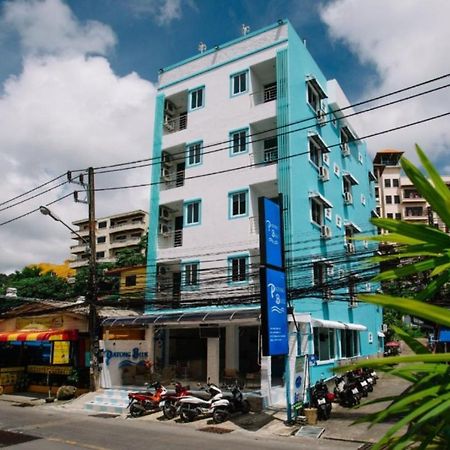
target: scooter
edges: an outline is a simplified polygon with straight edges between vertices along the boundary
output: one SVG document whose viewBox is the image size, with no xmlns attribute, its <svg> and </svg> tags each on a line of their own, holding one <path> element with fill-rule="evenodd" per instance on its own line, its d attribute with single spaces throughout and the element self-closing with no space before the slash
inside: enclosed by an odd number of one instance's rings
<svg viewBox="0 0 450 450">
<path fill-rule="evenodd" d="M 249 401 L 245 399 L 241 390 L 241 387 L 237 381 L 236 381 L 234 385 L 228 386 L 223 386 L 230 390 L 223 392 L 223 397 L 229 401 L 229 410 L 231 414 L 238 412 L 245 414 L 249 413 L 251 408 Z"/>
<path fill-rule="evenodd" d="M 175 390 L 174 394 L 168 392 L 165 396 L 163 400 L 159 403 L 159 407 L 163 412 L 164 416 L 169 420 L 174 418 L 177 414 L 177 407 L 179 400 L 183 397 L 191 395 L 191 393 L 188 386 L 184 386 L 179 382 L 174 382 Z"/>
<path fill-rule="evenodd" d="M 219 387 L 212 383 L 207 382 L 207 385 L 202 388 L 208 392 L 210 396 L 210 400 L 205 400 L 192 395 L 179 398 L 179 413 L 182 421 L 187 422 L 195 419 L 200 416 L 212 416 L 214 423 L 220 423 L 228 420 L 230 414 L 229 409 L 230 402 L 226 399 L 223 398 L 223 394 Z"/>
<path fill-rule="evenodd" d="M 319 380 L 310 390 L 310 402 L 313 407 L 317 408 L 318 412 L 318 419 L 328 420 L 331 414 L 332 406 L 332 402 L 335 398 L 334 394 L 329 392 L 326 384 L 323 380 Z"/>
<path fill-rule="evenodd" d="M 130 411 L 131 416 L 135 418 L 143 415 L 144 413 L 152 411 L 156 411 L 159 409 L 159 405 L 162 399 L 166 395 L 167 391 L 165 387 L 158 382 L 156 382 L 151 385 L 147 385 L 147 391 L 143 392 L 132 392 L 128 394 L 129 402 L 128 407 Z M 149 387 L 155 388 L 155 393 L 149 391 Z"/>
<path fill-rule="evenodd" d="M 347 372 L 346 376 L 349 383 L 354 383 L 356 386 L 358 390 L 363 397 L 367 397 L 370 388 L 368 382 L 359 374 L 354 371 L 349 371 L 351 372 Z"/>
<path fill-rule="evenodd" d="M 351 407 L 360 403 L 361 395 L 355 383 L 346 383 L 344 376 L 338 376 L 334 379 L 335 383 L 334 393 L 336 397 L 341 405 L 347 407 Z"/>
</svg>

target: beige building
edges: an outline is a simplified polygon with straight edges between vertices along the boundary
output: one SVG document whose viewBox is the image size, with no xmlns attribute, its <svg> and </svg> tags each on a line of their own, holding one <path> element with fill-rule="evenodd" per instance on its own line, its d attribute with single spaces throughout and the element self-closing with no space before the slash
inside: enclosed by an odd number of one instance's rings
<svg viewBox="0 0 450 450">
<path fill-rule="evenodd" d="M 449 229 L 439 219 L 437 215 L 431 209 L 429 204 L 418 192 L 408 177 L 402 175 L 402 169 L 399 161 L 404 152 L 397 150 L 382 150 L 376 154 L 373 162 L 375 174 L 378 180 L 378 184 L 375 189 L 377 204 L 377 212 L 380 217 L 396 219 L 433 225 L 448 233 Z M 450 176 L 442 177 L 446 183 L 450 186 Z"/>
<path fill-rule="evenodd" d="M 106 217 L 97 218 L 96 223 L 96 255 L 98 263 L 114 262 L 118 252 L 126 248 L 132 248 L 137 246 L 140 242 L 143 235 L 147 232 L 148 226 L 148 213 L 142 210 L 134 210 L 136 211 L 127 212 Z M 89 255 L 86 250 L 86 245 L 78 235 L 72 233 L 72 237 L 77 243 L 71 246 L 70 250 L 73 257 L 70 263 L 71 268 L 76 269 L 87 265 L 89 260 Z M 89 224 L 88 219 L 73 221 L 73 225 L 77 227 L 76 232 L 83 238 L 89 240 Z"/>
</svg>

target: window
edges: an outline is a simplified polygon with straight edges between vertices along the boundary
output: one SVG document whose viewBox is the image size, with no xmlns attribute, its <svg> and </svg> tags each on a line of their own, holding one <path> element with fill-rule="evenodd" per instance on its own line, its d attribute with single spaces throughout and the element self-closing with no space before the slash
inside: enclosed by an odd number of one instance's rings
<svg viewBox="0 0 450 450">
<path fill-rule="evenodd" d="M 344 358 L 354 357 L 359 355 L 359 336 L 358 331 L 354 330 L 340 330 L 341 338 L 341 356 Z"/>
<path fill-rule="evenodd" d="M 321 202 L 315 198 L 311 198 L 311 217 L 312 221 L 318 225 L 322 225 L 324 221 L 324 210 L 322 202 Z"/>
<path fill-rule="evenodd" d="M 98 223 L 98 228 L 106 228 L 107 226 L 107 222 L 105 221 L 101 222 Z"/>
<path fill-rule="evenodd" d="M 384 181 L 384 185 L 386 188 L 390 188 L 391 186 L 391 180 L 389 179 L 385 179 Z"/>
<path fill-rule="evenodd" d="M 321 101 L 327 97 L 325 93 L 315 78 L 309 78 L 307 81 L 307 100 L 308 104 L 312 107 L 315 113 L 322 109 Z"/>
<path fill-rule="evenodd" d="M 332 265 L 323 261 L 317 261 L 313 263 L 313 286 L 317 288 L 319 292 L 317 294 L 322 295 L 323 299 L 329 299 L 331 295 L 331 291 L 327 284 L 327 277 L 330 270 L 332 270 Z"/>
<path fill-rule="evenodd" d="M 200 207 L 201 201 L 199 200 L 195 200 L 197 201 L 191 201 L 184 204 L 185 212 L 185 224 L 186 226 L 193 225 L 198 225 L 200 222 Z"/>
<path fill-rule="evenodd" d="M 203 107 L 204 105 L 204 87 L 200 87 L 190 91 L 190 100 L 189 109 L 192 110 L 198 109 Z"/>
<path fill-rule="evenodd" d="M 184 264 L 184 286 L 187 287 L 197 287 L 199 283 L 199 263 L 197 262 L 190 262 L 192 263 L 188 263 Z"/>
<path fill-rule="evenodd" d="M 247 146 L 247 139 L 248 129 L 244 129 L 236 131 L 230 133 L 230 152 L 231 156 L 245 153 L 248 151 Z"/>
<path fill-rule="evenodd" d="M 355 292 L 356 282 L 355 276 L 350 276 L 348 280 L 348 284 L 349 302 L 349 307 L 353 307 L 357 306 L 357 301 Z"/>
<path fill-rule="evenodd" d="M 377 187 L 375 187 L 375 195 L 376 199 L 379 199 L 379 188 Z"/>
<path fill-rule="evenodd" d="M 229 264 L 230 276 L 231 282 L 235 283 L 239 282 L 243 282 L 248 280 L 248 273 L 247 268 L 248 260 L 248 256 L 238 256 L 234 257 L 229 257 Z"/>
<path fill-rule="evenodd" d="M 424 214 L 423 208 L 421 207 L 406 207 L 405 210 L 405 216 L 408 217 L 414 217 L 423 216 Z"/>
<path fill-rule="evenodd" d="M 314 165 L 318 167 L 322 166 L 323 158 L 323 154 L 329 152 L 328 148 L 319 136 L 314 134 L 308 137 L 309 153 L 310 160 Z"/>
<path fill-rule="evenodd" d="M 394 195 L 394 203 L 396 204 L 400 204 L 400 196 L 398 195 Z"/>
<path fill-rule="evenodd" d="M 246 92 L 248 89 L 248 71 L 245 71 L 231 76 L 231 90 L 232 96 L 240 94 Z"/>
<path fill-rule="evenodd" d="M 248 192 L 246 189 L 245 191 L 235 192 L 229 194 L 229 216 L 230 218 L 246 216 L 248 215 Z"/>
<path fill-rule="evenodd" d="M 352 184 L 351 180 L 348 176 L 344 176 L 343 179 L 343 190 L 344 194 L 347 193 L 351 194 L 352 190 Z"/>
<path fill-rule="evenodd" d="M 97 243 L 104 243 L 106 242 L 106 238 L 105 236 L 101 236 L 97 238 Z"/>
<path fill-rule="evenodd" d="M 105 252 L 103 251 L 101 252 L 96 252 L 96 258 L 104 258 L 105 256 Z"/>
<path fill-rule="evenodd" d="M 202 150 L 202 142 L 198 142 L 187 145 L 187 151 L 186 149 L 187 157 L 187 167 L 196 165 L 201 164 Z"/>
<path fill-rule="evenodd" d="M 399 187 L 399 179 L 394 179 L 392 180 L 393 186 L 394 187 Z"/>
<path fill-rule="evenodd" d="M 392 197 L 391 195 L 387 195 L 386 198 L 386 204 L 392 204 Z"/>
<path fill-rule="evenodd" d="M 387 218 L 388 218 L 392 219 L 393 217 L 393 213 L 387 213 Z"/>
<path fill-rule="evenodd" d="M 395 213 L 395 219 L 397 220 L 401 220 L 402 218 L 401 213 Z"/>
<path fill-rule="evenodd" d="M 314 328 L 313 332 L 314 336 L 314 343 L 315 355 L 318 361 L 325 361 L 333 359 L 336 357 L 335 330 L 330 328 Z"/>
<path fill-rule="evenodd" d="M 135 275 L 130 275 L 125 277 L 125 286 L 128 287 L 136 286 L 137 276 Z"/>
</svg>

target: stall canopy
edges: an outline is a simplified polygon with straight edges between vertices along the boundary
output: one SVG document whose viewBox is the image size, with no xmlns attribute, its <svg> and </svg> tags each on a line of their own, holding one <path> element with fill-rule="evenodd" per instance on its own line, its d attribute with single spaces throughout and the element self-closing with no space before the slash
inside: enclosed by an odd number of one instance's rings
<svg viewBox="0 0 450 450">
<path fill-rule="evenodd" d="M 0 342 L 13 341 L 60 341 L 77 340 L 78 336 L 78 330 L 49 330 L 41 331 L 20 330 L 18 331 L 10 332 L 6 332 L 0 333 Z"/>
<path fill-rule="evenodd" d="M 366 326 L 359 324 L 328 320 L 323 319 L 319 319 L 313 318 L 312 321 L 313 327 L 335 328 L 338 329 L 348 329 L 352 330 L 363 331 L 367 330 Z"/>
</svg>

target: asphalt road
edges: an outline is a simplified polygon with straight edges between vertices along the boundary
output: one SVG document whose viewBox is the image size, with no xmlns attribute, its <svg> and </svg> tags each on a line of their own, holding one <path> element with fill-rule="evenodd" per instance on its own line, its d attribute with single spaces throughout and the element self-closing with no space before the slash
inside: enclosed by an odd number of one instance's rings
<svg viewBox="0 0 450 450">
<path fill-rule="evenodd" d="M 114 418 L 101 418 L 90 415 L 41 406 L 22 407 L 10 402 L 0 401 L 0 447 L 14 448 L 27 450 L 36 449 L 54 450 L 77 449 L 103 450 L 110 449 L 139 449 L 150 448 L 154 450 L 180 449 L 189 450 L 213 449 L 217 450 L 242 449 L 297 449 L 331 450 L 356 449 L 359 445 L 352 443 L 293 437 L 278 437 L 256 432 L 238 430 L 222 434 L 202 431 L 184 424 L 169 422 L 158 422 L 135 420 L 126 420 L 120 417 Z M 220 428 L 227 428 L 224 423 Z"/>
</svg>

